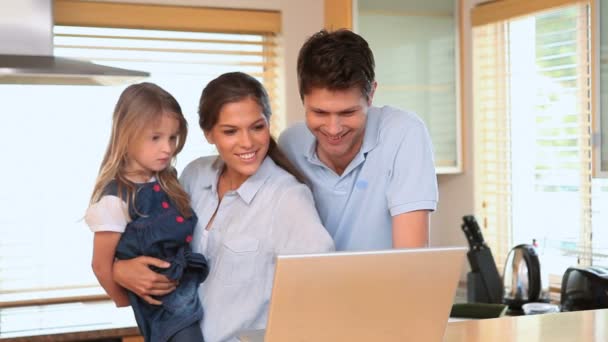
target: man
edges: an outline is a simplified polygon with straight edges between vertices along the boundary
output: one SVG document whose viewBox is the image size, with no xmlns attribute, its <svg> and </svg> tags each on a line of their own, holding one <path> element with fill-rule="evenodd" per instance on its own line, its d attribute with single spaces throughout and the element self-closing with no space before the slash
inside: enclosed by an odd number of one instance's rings
<svg viewBox="0 0 608 342">
<path fill-rule="evenodd" d="M 310 37 L 300 50 L 297 66 L 299 89 L 306 115 L 306 124 L 300 124 L 290 128 L 281 135 L 279 143 L 290 159 L 309 180 L 323 224 L 335 240 L 336 250 L 364 250 L 428 246 L 430 211 L 437 209 L 437 187 L 431 142 L 425 125 L 415 114 L 387 106 L 380 108 L 371 106 L 376 85 L 373 54 L 364 38 L 348 30 L 329 32 L 323 30 Z"/>
</svg>

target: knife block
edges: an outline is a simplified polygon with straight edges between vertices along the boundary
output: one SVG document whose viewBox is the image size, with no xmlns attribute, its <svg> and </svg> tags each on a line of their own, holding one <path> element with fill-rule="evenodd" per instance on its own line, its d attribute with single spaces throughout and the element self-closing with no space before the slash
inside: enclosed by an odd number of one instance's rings
<svg viewBox="0 0 608 342">
<path fill-rule="evenodd" d="M 491 252 L 489 248 L 471 250 L 466 254 L 472 270 L 467 275 L 467 301 L 470 303 L 487 303 L 498 304 L 502 303 L 503 285 Z"/>
</svg>

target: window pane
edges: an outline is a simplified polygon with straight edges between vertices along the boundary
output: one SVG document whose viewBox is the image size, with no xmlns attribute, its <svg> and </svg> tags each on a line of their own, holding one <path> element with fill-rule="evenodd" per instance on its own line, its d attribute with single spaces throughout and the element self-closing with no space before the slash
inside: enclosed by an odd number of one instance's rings
<svg viewBox="0 0 608 342">
<path fill-rule="evenodd" d="M 588 107 L 583 104 L 589 100 L 586 91 L 588 74 L 582 72 L 588 64 L 586 52 L 588 41 L 585 13 L 578 7 L 570 7 L 509 22 L 509 45 L 512 133 L 512 176 L 513 244 L 537 242 L 543 273 L 561 275 L 568 266 L 576 265 L 584 244 L 581 240 L 581 232 L 590 216 L 585 210 L 590 204 L 591 178 L 588 134 L 583 133 L 590 127 Z"/>
<path fill-rule="evenodd" d="M 0 204 L 3 214 L 0 222 L 0 301 L 6 300 L 7 294 L 36 289 L 45 289 L 57 287 L 96 286 L 97 282 L 90 269 L 92 245 L 92 235 L 83 220 L 99 166 L 109 138 L 112 112 L 119 95 L 126 86 L 68 86 L 6 85 L 2 84 L 0 90 L 4 111 L 0 133 L 0 142 L 4 147 L 3 188 L 0 192 Z M 214 148 L 206 142 L 198 124 L 197 107 L 201 91 L 208 81 L 224 72 L 240 70 L 252 74 L 264 82 L 264 72 L 269 65 L 267 44 L 263 36 L 247 35 L 67 27 L 56 27 L 55 54 L 59 56 L 88 59 L 101 64 L 150 72 L 151 76 L 147 81 L 156 83 L 174 95 L 180 104 L 189 124 L 189 135 L 184 149 L 178 157 L 177 168 L 179 173 L 187 163 L 198 157 L 214 153 Z M 158 37 L 186 40 L 206 40 L 202 42 L 164 41 L 149 41 L 146 37 Z M 92 37 L 87 35 L 124 37 L 122 39 Z M 146 50 L 128 50 L 137 47 Z M 98 50 L 90 47 L 105 47 Z"/>
<path fill-rule="evenodd" d="M 358 31 L 365 37 L 374 53 L 378 86 L 374 96 L 374 105 L 389 105 L 413 111 L 425 121 L 433 142 L 435 162 L 439 172 L 456 169 L 460 166 L 459 153 L 457 83 L 457 65 L 455 4 L 454 0 L 437 0 L 425 2 L 394 2 L 389 5 L 373 1 L 358 1 Z"/>
</svg>

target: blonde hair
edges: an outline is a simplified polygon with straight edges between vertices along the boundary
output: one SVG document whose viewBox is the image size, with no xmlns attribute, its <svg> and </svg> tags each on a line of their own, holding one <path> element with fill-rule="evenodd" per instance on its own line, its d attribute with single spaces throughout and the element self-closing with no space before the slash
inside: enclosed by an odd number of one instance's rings
<svg viewBox="0 0 608 342">
<path fill-rule="evenodd" d="M 172 159 L 172 165 L 175 161 L 175 157 L 183 148 L 187 134 L 187 122 L 182 113 L 181 108 L 174 97 L 156 84 L 145 82 L 128 86 L 121 94 L 114 110 L 112 128 L 110 140 L 100 167 L 90 202 L 92 204 L 100 200 L 110 182 L 115 181 L 118 189 L 118 196 L 127 203 L 127 209 L 134 203 L 136 192 L 136 187 L 134 183 L 127 179 L 126 165 L 128 160 L 128 151 L 129 145 L 135 143 L 146 127 L 151 124 L 160 120 L 163 115 L 169 115 L 178 120 L 179 126 L 176 151 Z M 154 175 L 161 187 L 167 194 L 181 214 L 186 217 L 192 216 L 189 197 L 179 183 L 175 169 L 170 166 Z"/>
</svg>

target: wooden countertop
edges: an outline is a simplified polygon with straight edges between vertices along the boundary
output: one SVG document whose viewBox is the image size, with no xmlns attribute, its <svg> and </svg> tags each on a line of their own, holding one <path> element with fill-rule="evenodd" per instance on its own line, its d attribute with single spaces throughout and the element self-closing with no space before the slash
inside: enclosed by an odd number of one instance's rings
<svg viewBox="0 0 608 342">
<path fill-rule="evenodd" d="M 505 341 L 514 342 L 581 342 L 585 341 L 596 342 L 608 342 L 608 309 L 558 313 L 526 316 L 506 317 L 492 319 L 452 322 L 448 323 L 444 342 L 476 342 L 484 341 L 501 342 Z"/>
<path fill-rule="evenodd" d="M 106 301 L 72 303 L 8 308 L 0 309 L 0 341 L 7 342 L 26 341 L 30 342 L 47 341 L 73 341 L 130 336 L 135 336 L 139 334 L 131 308 L 116 308 L 112 302 Z"/>
<path fill-rule="evenodd" d="M 0 309 L 0 342 L 27 341 L 71 341 L 128 336 L 137 336 L 138 332 L 131 308 L 117 308 L 109 301 L 92 302 L 48 305 Z M 478 342 L 482 341 L 503 342 L 572 342 L 577 341 L 604 342 L 608 341 L 608 309 L 560 313 L 527 316 L 505 317 L 494 319 L 448 322 L 444 342 Z"/>
</svg>

